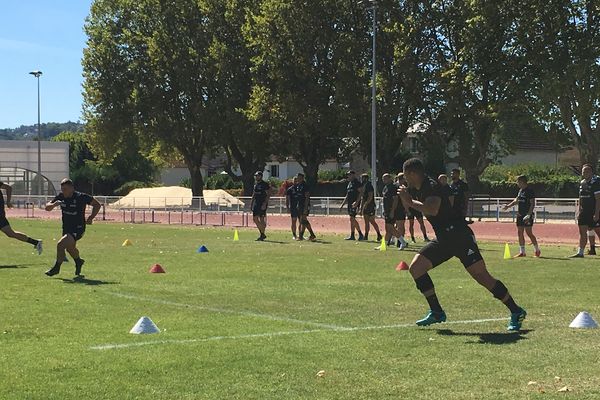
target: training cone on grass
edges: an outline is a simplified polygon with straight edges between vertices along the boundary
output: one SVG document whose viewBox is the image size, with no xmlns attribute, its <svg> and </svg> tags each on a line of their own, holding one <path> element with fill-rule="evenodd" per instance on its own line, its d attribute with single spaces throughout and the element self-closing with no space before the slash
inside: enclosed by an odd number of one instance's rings
<svg viewBox="0 0 600 400">
<path fill-rule="evenodd" d="M 145 334 L 160 333 L 159 328 L 155 324 L 149 317 L 144 316 L 141 317 L 130 331 L 129 333 L 134 334 Z"/>
<path fill-rule="evenodd" d="M 397 265 L 396 270 L 397 271 L 404 271 L 409 270 L 409 266 L 406 262 L 402 261 Z"/>
<path fill-rule="evenodd" d="M 150 268 L 149 272 L 152 273 L 166 273 L 166 272 L 160 264 L 155 264 Z"/>
<path fill-rule="evenodd" d="M 380 251 L 385 251 L 387 250 L 387 246 L 386 242 L 384 238 L 382 238 L 380 247 L 379 248 Z"/>
<path fill-rule="evenodd" d="M 233 239 L 233 241 L 239 241 L 239 236 L 237 228 L 234 232 Z"/>
<path fill-rule="evenodd" d="M 122 247 L 132 246 L 134 244 L 128 239 L 127 239 L 123 242 Z"/>
<path fill-rule="evenodd" d="M 573 320 L 569 326 L 570 328 L 593 329 L 598 328 L 598 323 L 594 319 L 589 313 L 584 311 L 579 313 L 575 319 Z"/>
<path fill-rule="evenodd" d="M 511 255 L 509 245 L 508 243 L 505 244 L 504 255 L 504 260 L 511 259 Z"/>
<path fill-rule="evenodd" d="M 209 252 L 206 246 L 203 245 L 201 246 L 197 249 L 197 253 L 207 253 Z"/>
</svg>

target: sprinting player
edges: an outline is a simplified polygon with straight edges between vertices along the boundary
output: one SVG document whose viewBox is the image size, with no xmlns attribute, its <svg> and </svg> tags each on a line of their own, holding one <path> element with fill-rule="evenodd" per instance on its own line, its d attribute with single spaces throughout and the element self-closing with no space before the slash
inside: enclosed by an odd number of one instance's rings
<svg viewBox="0 0 600 400">
<path fill-rule="evenodd" d="M 412 242 L 416 244 L 416 240 L 414 234 L 414 224 L 415 218 L 419 224 L 423 237 L 425 242 L 429 242 L 429 240 L 424 222 L 423 215 L 420 211 L 411 208 L 407 210 L 407 215 L 409 222 L 409 234 L 410 232 Z"/>
<path fill-rule="evenodd" d="M 432 269 L 442 264 L 453 257 L 458 257 L 466 269 L 475 280 L 491 292 L 493 296 L 503 302 L 511 313 L 510 321 L 508 327 L 508 331 L 519 331 L 526 316 L 526 311 L 516 304 L 505 285 L 500 281 L 491 276 L 481 255 L 473 232 L 469 227 L 461 214 L 457 213 L 450 203 L 451 194 L 449 188 L 443 188 L 434 180 L 426 176 L 421 160 L 415 158 L 407 160 L 404 164 L 404 174 L 409 187 L 401 186 L 398 192 L 406 208 L 412 208 L 425 214 L 433 227 L 436 235 L 435 239 L 423 247 L 411 262 L 410 271 L 418 289 L 425 297 L 429 305 L 430 310 L 426 317 L 416 322 L 420 326 L 425 326 L 446 321 L 446 315 L 441 306 L 437 297 L 433 283 L 428 273 Z"/>
<path fill-rule="evenodd" d="M 376 216 L 375 191 L 373 186 L 369 180 L 368 174 L 362 174 L 361 177 L 362 190 L 360 200 L 360 212 L 363 216 L 364 222 L 365 223 L 364 240 L 368 240 L 371 224 L 377 233 L 377 241 L 381 243 L 382 237 L 379 227 L 376 221 Z"/>
<path fill-rule="evenodd" d="M 466 220 L 468 211 L 469 187 L 467 183 L 460 179 L 460 169 L 454 168 L 451 172 L 451 177 L 452 181 L 450 185 L 451 192 L 454 198 L 454 202 L 453 206 Z"/>
<path fill-rule="evenodd" d="M 502 207 L 505 211 L 516 204 L 518 204 L 516 223 L 518 233 L 518 237 L 520 249 L 519 253 L 514 258 L 526 257 L 525 242 L 524 231 L 530 239 L 534 247 L 535 257 L 541 257 L 541 252 L 536 237 L 533 233 L 533 228 L 535 216 L 534 212 L 535 206 L 535 193 L 528 185 L 528 178 L 524 175 L 520 175 L 517 179 L 517 183 L 519 190 L 517 197 L 511 202 Z"/>
<path fill-rule="evenodd" d="M 591 165 L 585 164 L 582 168 L 582 179 L 580 183 L 579 196 L 579 206 L 577 219 L 579 230 L 579 246 L 576 254 L 572 255 L 571 258 L 584 258 L 584 252 L 588 237 L 588 231 L 592 230 L 598 235 L 600 235 L 600 178 L 594 175 Z"/>
<path fill-rule="evenodd" d="M 291 217 L 291 221 L 292 239 L 297 241 L 297 224 L 298 216 L 297 203 L 295 199 L 295 194 L 296 186 L 298 182 L 296 176 L 293 179 L 293 184 L 288 187 L 286 191 L 286 207 L 289 212 Z"/>
<path fill-rule="evenodd" d="M 361 185 L 356 176 L 355 171 L 350 170 L 347 174 L 347 180 L 348 182 L 346 195 L 340 207 L 342 210 L 347 203 L 347 211 L 349 216 L 351 233 L 349 237 L 345 238 L 345 240 L 355 240 L 355 231 L 358 231 L 358 240 L 361 241 L 365 239 L 361 231 L 360 226 L 356 218 Z"/>
<path fill-rule="evenodd" d="M 398 245 L 401 246 L 404 239 L 397 231 L 396 224 L 398 213 L 398 208 L 401 207 L 400 200 L 397 194 L 398 187 L 395 185 L 390 174 L 387 173 L 382 176 L 382 181 L 384 185 L 382 190 L 385 225 L 385 240 L 388 246 L 392 244 L 392 238 L 396 237 L 398 241 Z M 375 248 L 375 250 L 381 250 L 381 245 Z M 403 246 L 404 249 L 407 246 Z"/>
<path fill-rule="evenodd" d="M 0 181 L 0 188 L 6 190 L 6 203 L 2 191 L 0 190 L 0 230 L 8 237 L 33 245 L 40 256 L 43 250 L 42 245 L 42 240 L 34 239 L 18 231 L 14 231 L 6 217 L 6 213 L 5 208 L 12 208 L 11 198 L 12 200 L 12 188 L 11 186 Z"/>
<path fill-rule="evenodd" d="M 440 174 L 437 179 L 438 183 L 442 186 L 447 186 L 448 184 L 448 176 L 445 174 Z"/>
<path fill-rule="evenodd" d="M 259 231 L 260 235 L 255 241 L 263 241 L 268 237 L 265 235 L 266 225 L 266 212 L 270 195 L 270 185 L 263 180 L 263 175 L 262 171 L 258 171 L 254 174 L 255 178 L 255 184 L 250 206 L 252 210 L 254 222 Z"/>
<path fill-rule="evenodd" d="M 311 241 L 315 241 L 316 237 L 308 220 L 308 216 L 310 212 L 310 192 L 307 183 L 306 183 L 304 174 L 298 173 L 296 178 L 297 182 L 295 190 L 295 201 L 300 221 L 300 227 L 299 240 L 304 240 L 304 234 L 305 230 L 308 230 L 310 235 L 309 240 Z"/>
<path fill-rule="evenodd" d="M 77 248 L 77 243 L 84 235 L 86 229 L 86 225 L 91 225 L 101 207 L 100 203 L 90 195 L 76 191 L 73 183 L 70 179 L 66 178 L 61 181 L 61 192 L 51 201 L 46 204 L 46 211 L 52 211 L 55 207 L 60 206 L 62 213 L 62 236 L 57 245 L 57 250 L 56 263 L 52 268 L 45 272 L 46 275 L 51 276 L 58 274 L 65 259 L 65 250 L 73 257 L 75 264 L 75 275 L 80 277 L 82 267 L 85 261 L 80 258 L 79 250 Z M 92 205 L 92 213 L 86 218 L 85 214 L 87 205 Z"/>
</svg>

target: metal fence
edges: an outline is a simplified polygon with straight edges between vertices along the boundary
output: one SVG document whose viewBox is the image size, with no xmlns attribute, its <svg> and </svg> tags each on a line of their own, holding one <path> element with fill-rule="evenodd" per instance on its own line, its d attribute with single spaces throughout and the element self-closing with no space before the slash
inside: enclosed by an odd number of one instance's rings
<svg viewBox="0 0 600 400">
<path fill-rule="evenodd" d="M 219 225 L 230 225 L 247 226 L 251 218 L 250 197 L 239 197 L 237 204 L 227 204 L 219 203 L 207 204 L 203 198 L 174 198 L 170 197 L 158 198 L 136 198 L 132 204 L 125 205 L 119 204 L 123 197 L 109 196 L 94 196 L 103 206 L 100 215 L 101 219 L 135 223 L 154 222 L 180 224 Z M 478 195 L 469 199 L 468 218 L 484 221 L 513 221 L 516 217 L 516 206 L 504 212 L 502 207 L 514 199 L 510 198 L 495 198 Z M 578 206 L 578 199 L 558 198 L 538 198 L 535 209 L 537 222 L 574 220 Z M 323 216 L 337 216 L 346 215 L 346 209 L 341 207 L 343 197 L 315 197 L 311 199 L 310 215 Z M 22 209 L 24 217 L 35 217 L 48 201 L 52 200 L 53 196 L 13 196 L 13 207 Z M 267 212 L 272 215 L 287 215 L 286 202 L 285 197 L 271 197 Z M 381 216 L 383 212 L 383 203 L 381 198 L 376 198 L 377 215 Z"/>
</svg>

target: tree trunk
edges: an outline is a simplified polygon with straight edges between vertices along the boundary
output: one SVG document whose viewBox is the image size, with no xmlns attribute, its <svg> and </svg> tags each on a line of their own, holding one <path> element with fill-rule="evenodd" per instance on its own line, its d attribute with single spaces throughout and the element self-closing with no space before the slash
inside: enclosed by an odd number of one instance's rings
<svg viewBox="0 0 600 400">
<path fill-rule="evenodd" d="M 465 169 L 465 174 L 467 182 L 469 186 L 469 190 L 471 194 L 477 193 L 481 185 L 480 178 L 479 179 L 480 173 L 471 169 Z"/>
<path fill-rule="evenodd" d="M 192 196 L 197 197 L 202 197 L 204 184 L 203 177 L 201 171 L 201 156 L 199 159 L 196 157 L 189 157 L 184 156 L 184 159 L 190 173 L 191 182 Z M 200 208 L 200 201 L 196 199 L 192 199 L 192 208 Z"/>
<path fill-rule="evenodd" d="M 318 175 L 319 167 L 320 163 L 316 162 L 308 162 L 305 164 L 301 165 L 303 169 L 305 176 L 306 181 L 309 185 L 313 186 L 317 184 L 318 180 Z"/>
</svg>

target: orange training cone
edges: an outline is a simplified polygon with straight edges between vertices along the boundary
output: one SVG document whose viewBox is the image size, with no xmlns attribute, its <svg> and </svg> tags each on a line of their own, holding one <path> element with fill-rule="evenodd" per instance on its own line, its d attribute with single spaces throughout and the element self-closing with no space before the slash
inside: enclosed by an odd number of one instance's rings
<svg viewBox="0 0 600 400">
<path fill-rule="evenodd" d="M 402 261 L 397 265 L 396 270 L 397 271 L 402 271 L 409 270 L 409 266 L 406 262 Z"/>
<path fill-rule="evenodd" d="M 166 272 L 160 264 L 154 264 L 149 271 L 151 273 L 164 273 Z"/>
</svg>

